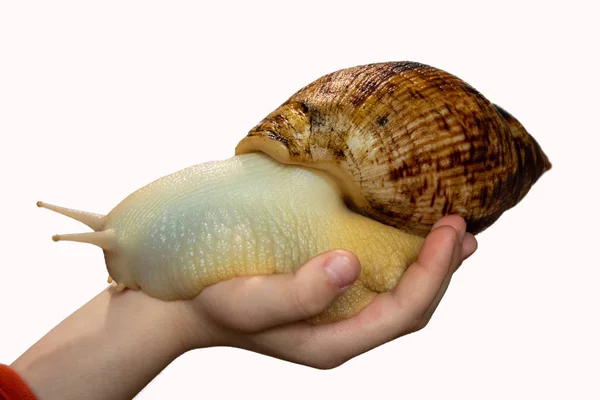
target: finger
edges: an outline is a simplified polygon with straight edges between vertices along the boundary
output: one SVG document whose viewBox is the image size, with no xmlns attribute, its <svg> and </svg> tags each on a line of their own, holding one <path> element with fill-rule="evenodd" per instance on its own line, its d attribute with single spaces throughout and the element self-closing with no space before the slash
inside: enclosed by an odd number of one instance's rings
<svg viewBox="0 0 600 400">
<path fill-rule="evenodd" d="M 237 278 L 217 284 L 206 289 L 200 296 L 204 296 L 203 300 L 209 303 L 208 310 L 212 317 L 231 328 L 248 332 L 253 332 L 278 325 L 307 319 L 324 311 L 335 298 L 346 290 L 360 275 L 360 265 L 356 256 L 347 251 L 335 250 L 315 257 L 304 264 L 295 273 L 265 276 Z"/>
<path fill-rule="evenodd" d="M 461 258 L 463 261 L 470 257 L 477 249 L 478 247 L 478 243 L 475 237 L 470 233 L 466 233 L 463 239 L 461 255 Z"/>
<path fill-rule="evenodd" d="M 430 320 L 445 294 L 448 288 L 452 278 L 453 274 L 459 267 L 462 261 L 462 247 L 461 243 L 457 241 L 454 249 L 452 262 L 450 268 L 451 272 L 447 274 L 441 286 L 426 311 L 422 316 L 417 327 L 415 328 L 423 328 Z"/>
<path fill-rule="evenodd" d="M 471 256 L 477 248 L 477 242 L 474 236 L 468 232 L 463 236 L 462 247 L 459 249 L 455 249 L 455 255 L 460 254 L 459 262 L 453 261 L 454 272 L 456 272 L 464 260 Z M 453 276 L 453 273 L 447 275 L 441 287 L 432 303 L 425 314 L 423 319 L 422 324 L 426 324 L 431 318 L 435 312 L 446 292 Z"/>
<path fill-rule="evenodd" d="M 444 217 L 439 220 L 432 226 L 431 231 L 432 231 L 442 226 L 450 226 L 454 228 L 457 232 L 460 238 L 462 238 L 466 231 L 466 223 L 464 219 L 458 215 L 450 215 Z"/>
<path fill-rule="evenodd" d="M 420 251 L 417 261 L 408 268 L 391 294 L 401 310 L 403 315 L 413 319 L 419 319 L 426 311 L 439 291 L 446 277 L 454 271 L 454 264 L 458 264 L 460 252 L 456 255 L 456 248 L 460 249 L 460 241 L 459 234 L 454 227 L 447 225 L 442 225 L 433 229 L 426 239 Z"/>
<path fill-rule="evenodd" d="M 458 215 L 451 215 L 442 218 L 435 223 L 432 227 L 432 231 L 437 228 L 443 226 L 450 226 L 454 228 L 457 232 L 459 238 L 459 242 L 463 242 L 465 237 L 472 236 L 471 234 L 466 232 L 466 227 L 467 229 L 466 223 L 464 219 Z M 462 259 L 462 250 L 461 252 L 461 261 Z M 470 251 L 470 244 L 468 249 Z M 467 251 L 465 250 L 465 256 Z"/>
<path fill-rule="evenodd" d="M 452 215 L 444 217 L 438 221 L 433 225 L 432 230 L 440 226 L 447 225 L 451 226 L 455 228 L 463 242 L 461 256 L 461 260 L 463 261 L 472 255 L 477 249 L 477 241 L 474 236 L 470 233 L 466 232 L 466 223 L 463 218 L 457 215 Z"/>
</svg>

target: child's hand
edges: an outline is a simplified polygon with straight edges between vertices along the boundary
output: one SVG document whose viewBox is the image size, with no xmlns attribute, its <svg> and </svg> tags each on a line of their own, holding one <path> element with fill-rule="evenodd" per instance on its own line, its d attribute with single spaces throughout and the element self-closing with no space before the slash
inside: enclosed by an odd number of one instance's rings
<svg viewBox="0 0 600 400">
<path fill-rule="evenodd" d="M 58 325 L 11 365 L 38 397 L 48 399 L 82 399 L 97 400 L 131 399 L 175 358 L 190 349 L 220 345 L 234 346 L 318 368 L 333 368 L 355 356 L 398 337 L 423 328 L 428 322 L 445 292 L 453 273 L 463 261 L 475 251 L 477 244 L 473 236 L 465 232 L 465 223 L 460 217 L 445 217 L 436 224 L 424 243 L 417 262 L 408 268 L 393 291 L 377 295 L 363 311 L 354 317 L 334 323 L 314 326 L 303 321 L 324 311 L 336 296 L 359 276 L 360 266 L 352 254 L 342 251 L 334 251 L 318 256 L 304 264 L 295 274 L 240 278 L 219 283 L 207 288 L 193 300 L 166 302 L 151 297 L 140 291 L 117 292 L 113 288 L 105 290 Z"/>
<path fill-rule="evenodd" d="M 312 325 L 302 321 L 320 313 L 360 275 L 360 266 L 355 256 L 342 250 L 325 253 L 310 260 L 293 274 L 237 278 L 210 286 L 191 302 L 185 303 L 185 310 L 182 314 L 186 322 L 183 340 L 189 349 L 219 345 L 233 346 L 318 368 L 333 368 L 366 351 L 398 337 L 421 329 L 427 324 L 445 292 L 453 274 L 460 264 L 476 250 L 477 242 L 471 234 L 465 232 L 465 220 L 456 216 L 448 216 L 437 222 L 424 243 L 417 262 L 408 268 L 393 291 L 380 294 L 358 315 L 349 319 L 325 325 Z"/>
</svg>

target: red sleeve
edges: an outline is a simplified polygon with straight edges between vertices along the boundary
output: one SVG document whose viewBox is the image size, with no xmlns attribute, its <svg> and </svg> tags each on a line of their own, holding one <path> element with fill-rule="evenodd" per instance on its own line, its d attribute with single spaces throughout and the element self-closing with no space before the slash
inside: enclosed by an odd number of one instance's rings
<svg viewBox="0 0 600 400">
<path fill-rule="evenodd" d="M 0 400 L 37 400 L 36 397 L 23 380 L 13 369 L 5 365 L 0 364 Z"/>
</svg>

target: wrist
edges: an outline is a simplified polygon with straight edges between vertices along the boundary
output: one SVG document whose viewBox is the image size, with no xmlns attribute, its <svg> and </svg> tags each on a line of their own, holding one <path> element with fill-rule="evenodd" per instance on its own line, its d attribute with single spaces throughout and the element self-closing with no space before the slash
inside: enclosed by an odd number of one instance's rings
<svg viewBox="0 0 600 400">
<path fill-rule="evenodd" d="M 169 322 L 172 330 L 176 332 L 179 344 L 178 351 L 180 351 L 180 355 L 191 350 L 215 346 L 219 344 L 215 339 L 223 335 L 219 332 L 219 327 L 208 315 L 196 299 L 163 302 L 168 314 Z"/>
<path fill-rule="evenodd" d="M 141 291 L 126 290 L 121 293 L 113 293 L 115 307 L 120 307 L 124 317 L 135 315 L 136 325 L 128 330 L 133 339 L 142 343 L 146 347 L 145 351 L 154 351 L 158 349 L 167 357 L 173 360 L 189 350 L 189 330 L 186 323 L 187 317 L 182 302 L 170 301 L 163 301 L 149 296 Z"/>
<path fill-rule="evenodd" d="M 166 302 L 148 296 L 142 292 L 129 290 L 116 294 L 113 289 L 107 289 L 93 299 L 61 323 L 13 363 L 13 367 L 39 396 L 45 398 L 82 398 L 81 393 L 95 393 L 84 397 L 91 399 L 107 399 L 132 398 L 172 361 L 189 349 L 189 340 L 182 305 L 177 302 Z"/>
</svg>

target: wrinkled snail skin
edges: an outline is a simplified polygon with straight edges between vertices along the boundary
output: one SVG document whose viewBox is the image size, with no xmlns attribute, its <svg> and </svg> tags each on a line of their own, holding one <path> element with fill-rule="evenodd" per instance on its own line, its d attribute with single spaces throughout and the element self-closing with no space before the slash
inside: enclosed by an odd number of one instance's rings
<svg viewBox="0 0 600 400">
<path fill-rule="evenodd" d="M 39 202 L 38 206 L 48 208 L 87 224 L 95 232 L 55 236 L 54 240 L 73 240 L 102 246 L 108 270 L 118 289 L 138 289 L 163 300 L 191 299 L 209 285 L 238 276 L 291 273 L 310 258 L 327 250 L 342 248 L 356 253 L 363 268 L 357 281 L 324 312 L 311 321 L 319 324 L 356 315 L 378 293 L 392 289 L 406 268 L 415 261 L 426 234 L 441 216 L 458 213 L 466 219 L 469 232 L 477 233 L 488 227 L 505 211 L 519 202 L 551 164 L 536 142 L 513 116 L 486 100 L 480 93 L 453 75 L 415 62 L 373 64 L 342 70 L 323 77 L 296 93 L 249 132 L 236 148 L 236 157 L 200 164 L 163 177 L 131 194 L 106 216 L 67 209 Z"/>
<path fill-rule="evenodd" d="M 327 250 L 345 248 L 356 253 L 365 266 L 361 279 L 362 288 L 377 293 L 391 289 L 398 280 L 398 269 L 410 264 L 416 257 L 423 239 L 403 232 L 348 210 L 339 196 L 339 191 L 323 176 L 308 169 L 283 165 L 262 154 L 241 155 L 227 160 L 206 163 L 191 167 L 160 179 L 132 194 L 107 215 L 105 228 L 114 230 L 119 251 L 107 251 L 105 256 L 109 272 L 114 280 L 129 287 L 138 286 L 153 297 L 169 300 L 192 298 L 208 285 L 238 276 L 259 275 L 291 272 L 311 257 Z M 353 290 L 322 318 L 350 316 L 354 311 L 343 304 L 357 292 Z"/>
</svg>

